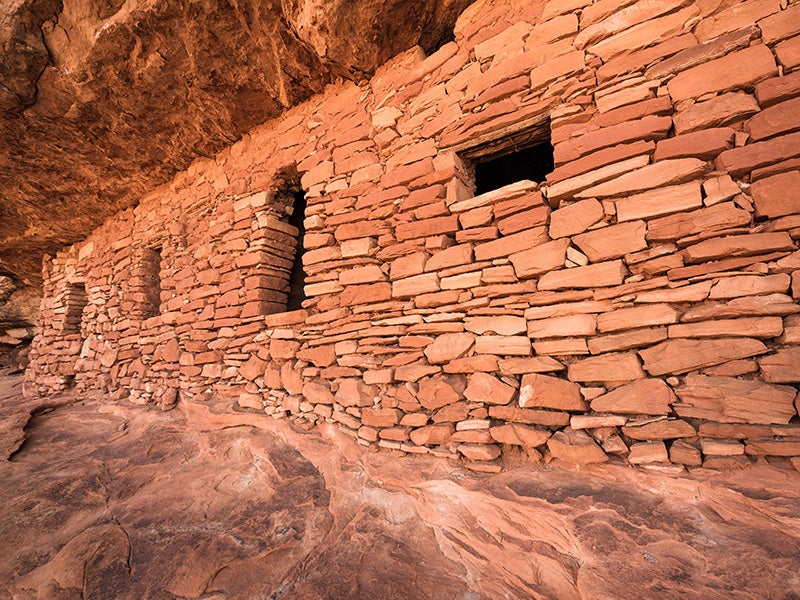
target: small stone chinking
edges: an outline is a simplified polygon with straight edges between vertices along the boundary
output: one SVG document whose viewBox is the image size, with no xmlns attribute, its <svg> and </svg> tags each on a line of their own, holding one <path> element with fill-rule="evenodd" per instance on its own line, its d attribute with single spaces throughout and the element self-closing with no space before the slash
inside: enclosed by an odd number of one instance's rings
<svg viewBox="0 0 800 600">
<path fill-rule="evenodd" d="M 41 318 L 26 378 L 26 392 L 46 395 L 72 386 L 167 409 L 175 403 L 225 399 L 232 410 L 256 410 L 311 426 L 329 420 L 364 445 L 399 452 L 452 457 L 477 470 L 498 471 L 507 457 L 586 464 L 614 460 L 669 473 L 696 467 L 729 468 L 760 460 L 800 468 L 800 250 L 800 3 L 775 0 L 745 2 L 477 1 L 460 16 L 451 41 L 426 58 L 418 48 L 398 55 L 362 84 L 340 83 L 256 129 L 213 159 L 202 159 L 73 246 L 45 261 Z M 523 145 L 525 132 L 552 147 L 552 170 L 538 182 L 525 177 L 476 195 L 474 167 L 480 148 Z M 293 256 L 302 235 L 303 309 L 285 311 Z M 289 194 L 302 190 L 306 203 L 302 231 L 287 220 Z"/>
</svg>

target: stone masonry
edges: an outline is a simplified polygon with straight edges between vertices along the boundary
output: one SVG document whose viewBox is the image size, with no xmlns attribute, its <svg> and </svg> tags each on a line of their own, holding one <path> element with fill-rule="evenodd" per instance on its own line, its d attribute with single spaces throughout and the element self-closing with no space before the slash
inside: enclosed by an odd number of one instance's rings
<svg viewBox="0 0 800 600">
<path fill-rule="evenodd" d="M 25 391 L 44 395 L 72 387 L 110 393 L 112 399 L 169 407 L 178 399 L 228 398 L 232 410 L 257 410 L 307 423 L 333 421 L 364 445 L 464 459 L 474 469 L 497 470 L 503 453 L 589 464 L 614 458 L 670 472 L 694 466 L 726 468 L 764 457 L 800 467 L 800 68 L 800 3 L 781 0 L 553 0 L 547 1 L 479 0 L 460 16 L 453 41 L 426 58 L 418 48 L 399 55 L 360 85 L 341 83 L 256 129 L 213 159 L 203 159 L 44 265 L 44 296 Z M 477 165 L 528 146 L 545 149 L 527 160 L 555 165 L 540 183 L 523 177 L 476 195 Z M 295 254 L 300 251 L 305 274 L 303 309 L 286 311 Z"/>
</svg>

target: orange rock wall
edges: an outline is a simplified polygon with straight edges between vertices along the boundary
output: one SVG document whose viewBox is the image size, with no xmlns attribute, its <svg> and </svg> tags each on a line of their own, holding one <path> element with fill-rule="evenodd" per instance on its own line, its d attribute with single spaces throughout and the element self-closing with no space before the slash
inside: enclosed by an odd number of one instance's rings
<svg viewBox="0 0 800 600">
<path fill-rule="evenodd" d="M 800 3 L 772 0 L 551 2 L 476 2 L 461 16 L 454 41 L 427 58 L 415 49 L 394 58 L 367 83 L 339 85 L 257 129 L 213 159 L 203 159 L 74 246 L 44 262 L 45 294 L 27 376 L 28 393 L 49 393 L 73 384 L 137 402 L 170 405 L 180 396 L 226 395 L 240 407 L 311 422 L 332 420 L 363 443 L 408 452 L 463 457 L 477 468 L 496 469 L 503 452 L 589 463 L 613 457 L 670 471 L 696 465 L 727 467 L 765 456 L 798 461 L 800 356 Z M 532 128 L 541 133 L 548 117 L 556 167 L 543 185 L 522 181 L 475 197 L 470 161 L 455 152 Z M 302 311 L 280 312 L 294 229 L 286 224 L 285 178 L 295 167 L 306 194 L 306 302 Z M 153 274 L 146 264 L 160 258 L 160 307 L 149 306 Z"/>
</svg>

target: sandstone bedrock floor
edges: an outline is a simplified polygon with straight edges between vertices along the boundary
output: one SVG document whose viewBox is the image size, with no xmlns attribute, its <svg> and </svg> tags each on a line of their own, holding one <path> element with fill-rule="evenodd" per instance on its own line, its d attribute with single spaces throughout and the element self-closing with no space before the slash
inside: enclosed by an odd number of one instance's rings
<svg viewBox="0 0 800 600">
<path fill-rule="evenodd" d="M 550 466 L 523 465 L 495 475 L 476 474 L 448 461 L 368 452 L 331 428 L 305 433 L 262 415 L 217 413 L 213 405 L 181 404 L 171 411 L 114 404 L 101 397 L 74 396 L 26 402 L 20 395 L 20 376 L 0 376 L 0 449 L 11 456 L 0 464 L 0 599 L 393 599 L 441 599 L 800 598 L 800 476 L 762 463 L 734 473 L 670 477 L 607 464 L 573 472 Z"/>
</svg>

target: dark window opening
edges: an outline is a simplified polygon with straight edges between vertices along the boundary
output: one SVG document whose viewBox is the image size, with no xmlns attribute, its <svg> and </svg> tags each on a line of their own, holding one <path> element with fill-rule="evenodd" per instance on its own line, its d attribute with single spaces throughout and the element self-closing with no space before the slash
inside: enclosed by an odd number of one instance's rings
<svg viewBox="0 0 800 600">
<path fill-rule="evenodd" d="M 476 194 L 479 195 L 521 180 L 529 180 L 539 183 L 544 182 L 546 175 L 552 172 L 554 167 L 553 148 L 549 141 L 516 151 L 482 160 L 475 158 L 475 176 Z"/>
<path fill-rule="evenodd" d="M 548 115 L 535 115 L 503 129 L 502 136 L 485 135 L 473 140 L 468 140 L 452 147 L 468 170 L 475 188 L 474 193 L 479 195 L 517 182 L 527 180 L 537 183 L 543 183 L 547 175 L 554 170 L 554 160 L 550 134 L 550 120 Z"/>
<path fill-rule="evenodd" d="M 443 29 L 432 31 L 429 33 L 424 33 L 419 43 L 425 52 L 427 56 L 430 56 L 447 44 L 456 40 L 455 39 L 454 26 L 446 22 Z"/>
<path fill-rule="evenodd" d="M 160 247 L 153 248 L 143 248 L 137 273 L 141 287 L 141 308 L 140 312 L 143 319 L 151 318 L 160 314 L 161 294 L 161 269 L 162 251 Z"/>
<path fill-rule="evenodd" d="M 304 241 L 305 232 L 304 223 L 307 204 L 304 191 L 300 189 L 293 192 L 292 212 L 287 222 L 298 230 L 293 261 L 289 277 L 289 291 L 287 303 L 287 311 L 298 310 L 302 308 L 302 303 L 305 299 L 305 272 L 303 267 Z"/>
<path fill-rule="evenodd" d="M 84 310 L 88 303 L 88 294 L 84 283 L 70 283 L 65 293 L 64 300 L 65 311 L 62 330 L 66 334 L 71 334 L 80 333 Z"/>
</svg>

